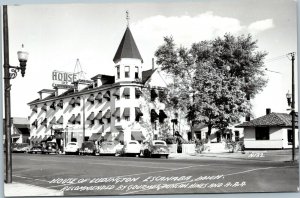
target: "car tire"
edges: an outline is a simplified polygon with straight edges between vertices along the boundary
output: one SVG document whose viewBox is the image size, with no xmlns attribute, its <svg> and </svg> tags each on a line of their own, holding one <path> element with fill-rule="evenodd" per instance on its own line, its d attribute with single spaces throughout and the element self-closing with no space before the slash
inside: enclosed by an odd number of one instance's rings
<svg viewBox="0 0 300 198">
<path fill-rule="evenodd" d="M 166 157 L 167 160 L 168 158 L 168 154 L 164 157 Z"/>
</svg>

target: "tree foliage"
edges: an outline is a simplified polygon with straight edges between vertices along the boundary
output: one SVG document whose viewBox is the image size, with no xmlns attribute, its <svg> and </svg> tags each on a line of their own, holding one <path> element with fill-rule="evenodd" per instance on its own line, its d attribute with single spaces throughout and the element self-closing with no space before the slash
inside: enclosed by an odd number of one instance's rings
<svg viewBox="0 0 300 198">
<path fill-rule="evenodd" d="M 230 34 L 226 34 L 222 37 L 216 39 L 192 44 L 190 49 L 182 47 L 177 48 L 172 37 L 165 37 L 163 45 L 159 47 L 155 53 L 157 60 L 157 64 L 173 78 L 173 83 L 169 84 L 169 93 L 168 97 L 169 105 L 176 108 L 180 108 L 186 112 L 186 116 L 191 123 L 191 127 L 196 123 L 205 123 L 209 128 L 209 135 L 212 128 L 224 129 L 229 125 L 239 122 L 240 118 L 250 113 L 251 107 L 249 100 L 251 96 L 252 98 L 264 88 L 267 82 L 265 77 L 263 60 L 268 53 L 257 51 L 257 41 L 253 41 L 251 35 L 236 37 Z"/>
</svg>

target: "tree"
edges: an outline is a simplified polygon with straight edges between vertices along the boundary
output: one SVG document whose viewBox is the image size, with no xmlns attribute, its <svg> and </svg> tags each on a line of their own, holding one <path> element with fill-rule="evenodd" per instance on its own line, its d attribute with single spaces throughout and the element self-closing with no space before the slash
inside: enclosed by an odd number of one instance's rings
<svg viewBox="0 0 300 198">
<path fill-rule="evenodd" d="M 225 34 L 224 37 L 219 37 L 213 40 L 196 43 L 192 44 L 190 49 L 181 47 L 176 48 L 172 37 L 165 37 L 163 45 L 159 47 L 155 54 L 157 58 L 157 64 L 173 78 L 173 83 L 169 83 L 169 105 L 175 108 L 180 108 L 186 112 L 186 116 L 190 123 L 192 129 L 195 123 L 204 123 L 209 127 L 208 135 L 210 135 L 212 128 L 218 128 L 223 130 L 231 124 L 238 123 L 240 118 L 250 113 L 251 109 L 251 105 L 249 101 L 250 97 L 254 97 L 258 93 L 265 87 L 267 82 L 264 78 L 265 75 L 263 67 L 264 65 L 263 61 L 267 53 L 258 51 L 257 41 L 253 41 L 251 35 L 234 37 L 233 35 Z"/>
</svg>

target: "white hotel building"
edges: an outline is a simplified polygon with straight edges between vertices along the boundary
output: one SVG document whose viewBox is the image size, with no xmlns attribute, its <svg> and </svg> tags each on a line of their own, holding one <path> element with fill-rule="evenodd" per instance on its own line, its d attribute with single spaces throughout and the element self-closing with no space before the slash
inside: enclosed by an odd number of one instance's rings
<svg viewBox="0 0 300 198">
<path fill-rule="evenodd" d="M 58 86 L 54 86 L 54 89 L 44 89 L 38 92 L 41 96 L 37 99 L 27 104 L 31 107 L 30 122 L 30 139 L 31 143 L 40 142 L 44 140 L 51 139 L 57 142 L 60 147 L 71 141 L 78 141 L 80 146 L 83 140 L 113 140 L 126 142 L 131 139 L 141 141 L 147 139 L 155 139 L 160 137 L 163 132 L 167 132 L 171 134 L 173 130 L 179 130 L 184 137 L 189 129 L 185 119 L 180 119 L 181 115 L 179 115 L 178 124 L 174 126 L 171 120 L 175 118 L 175 112 L 171 109 L 166 109 L 164 102 L 166 95 L 166 84 L 159 69 L 154 69 L 142 71 L 143 60 L 136 45 L 132 35 L 130 29 L 127 27 L 113 60 L 115 64 L 115 75 L 111 76 L 99 74 L 91 78 L 92 82 L 88 84 L 84 81 L 78 80 L 74 82 L 75 88 L 65 88 Z"/>
</svg>

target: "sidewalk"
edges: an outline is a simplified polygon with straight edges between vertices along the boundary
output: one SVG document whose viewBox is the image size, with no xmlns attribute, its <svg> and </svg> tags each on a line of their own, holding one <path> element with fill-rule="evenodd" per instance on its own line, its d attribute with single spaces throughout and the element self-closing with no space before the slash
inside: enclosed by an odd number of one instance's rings
<svg viewBox="0 0 300 198">
<path fill-rule="evenodd" d="M 61 191 L 49 189 L 32 185 L 19 183 L 14 182 L 10 184 L 8 184 L 4 183 L 4 193 L 5 197 L 9 197 L 28 196 L 32 197 L 39 196 L 63 196 L 63 192 Z"/>
<path fill-rule="evenodd" d="M 245 151 L 245 154 L 243 154 L 239 151 L 240 152 L 231 153 L 227 152 L 211 153 L 200 153 L 202 154 L 195 153 L 171 153 L 169 156 L 170 159 L 198 159 L 196 160 L 203 159 L 218 159 L 239 160 L 247 160 L 264 161 L 285 162 L 291 161 L 292 157 L 292 151 L 290 150 L 272 150 L 270 151 L 266 150 L 262 151 L 258 151 L 254 150 L 256 151 Z M 298 150 L 296 150 L 295 155 L 295 160 L 299 161 L 299 155 Z"/>
</svg>

